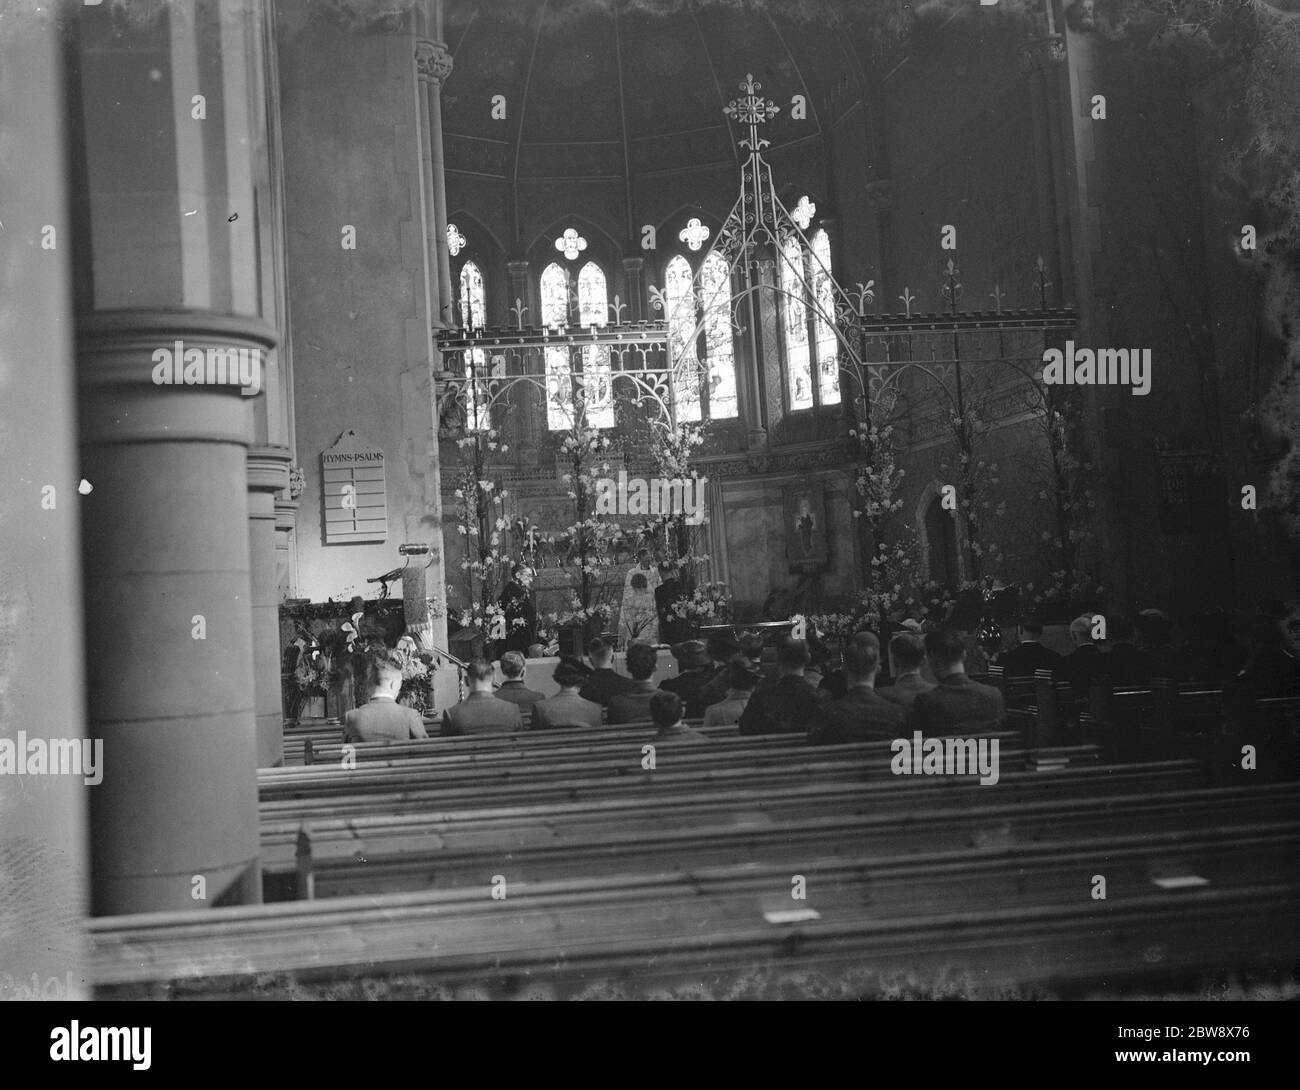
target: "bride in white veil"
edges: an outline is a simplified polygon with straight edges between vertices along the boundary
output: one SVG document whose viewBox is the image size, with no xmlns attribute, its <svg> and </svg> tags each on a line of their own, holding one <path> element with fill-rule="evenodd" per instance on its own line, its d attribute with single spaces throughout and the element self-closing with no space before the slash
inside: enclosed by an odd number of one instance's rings
<svg viewBox="0 0 1300 1090">
<path fill-rule="evenodd" d="M 637 562 L 627 573 L 619 615 L 617 634 L 624 646 L 634 641 L 648 642 L 656 645 L 659 641 L 658 622 L 654 592 L 661 580 L 657 566 L 648 550 L 643 549 L 638 553 Z"/>
</svg>

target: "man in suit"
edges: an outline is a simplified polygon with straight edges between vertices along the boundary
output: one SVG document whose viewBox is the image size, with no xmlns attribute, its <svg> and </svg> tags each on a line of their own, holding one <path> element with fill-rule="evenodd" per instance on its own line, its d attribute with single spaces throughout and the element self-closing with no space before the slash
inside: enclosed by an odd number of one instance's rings
<svg viewBox="0 0 1300 1090">
<path fill-rule="evenodd" d="M 912 728 L 927 736 L 966 734 L 997 729 L 1005 719 L 1005 708 L 1002 693 L 993 687 L 974 682 L 967 677 L 964 666 L 965 648 L 958 632 L 952 629 L 940 629 L 925 636 L 925 650 L 931 667 L 938 681 L 934 690 L 917 695 L 913 705 Z"/>
<path fill-rule="evenodd" d="M 677 676 L 661 682 L 659 688 L 665 691 L 675 692 L 683 700 L 686 718 L 702 718 L 705 706 L 701 700 L 701 690 L 714 677 L 715 667 L 703 641 L 689 640 L 673 648 L 673 653 L 679 664 L 679 672 Z"/>
<path fill-rule="evenodd" d="M 611 725 L 647 721 L 650 717 L 650 699 L 660 689 L 652 679 L 657 665 L 657 652 L 648 643 L 634 642 L 629 648 L 627 654 L 627 666 L 633 685 L 628 691 L 617 694 L 612 698 L 608 707 L 607 721 Z"/>
<path fill-rule="evenodd" d="M 712 675 L 698 693 L 698 702 L 700 707 L 706 709 L 710 706 L 723 700 L 729 688 L 729 680 L 728 665 L 735 656 L 739 654 L 739 645 L 733 637 L 723 634 L 714 634 L 709 636 L 706 645 L 707 652 L 713 664 Z"/>
<path fill-rule="evenodd" d="M 612 645 L 599 637 L 595 637 L 586 645 L 592 668 L 590 675 L 583 684 L 579 694 L 585 700 L 607 707 L 614 695 L 629 691 L 633 686 L 632 679 L 613 670 L 614 651 Z"/>
<path fill-rule="evenodd" d="M 500 597 L 499 604 L 503 611 L 506 628 L 506 638 L 497 645 L 498 652 L 514 651 L 524 654 L 536 639 L 536 609 L 533 603 L 530 588 L 533 576 L 532 569 L 523 564 L 514 564 L 511 570 L 511 576 Z"/>
<path fill-rule="evenodd" d="M 811 658 L 806 644 L 803 640 L 786 639 L 778 646 L 777 657 L 779 675 L 776 681 L 760 687 L 749 700 L 739 722 L 740 734 L 795 733 L 805 734 L 822 723 L 822 711 L 830 702 L 829 694 L 814 688 L 804 679 L 804 672 Z"/>
<path fill-rule="evenodd" d="M 1089 612 L 1076 617 L 1070 624 L 1069 631 L 1074 650 L 1062 659 L 1053 670 L 1054 681 L 1063 681 L 1068 683 L 1076 697 L 1087 701 L 1092 686 L 1108 675 L 1108 664 L 1093 636 L 1095 617 Z"/>
<path fill-rule="evenodd" d="M 509 651 L 501 656 L 500 667 L 504 680 L 495 693 L 497 698 L 517 705 L 522 713 L 529 713 L 535 704 L 546 699 L 546 695 L 539 691 L 526 687 L 524 681 L 526 674 L 526 659 L 517 651 Z"/>
<path fill-rule="evenodd" d="M 1183 680 L 1178 677 L 1172 643 L 1172 626 L 1167 616 L 1159 609 L 1144 609 L 1135 617 L 1136 644 L 1151 677 Z"/>
<path fill-rule="evenodd" d="M 1037 669 L 1054 669 L 1061 661 L 1061 655 L 1043 646 L 1041 642 L 1043 627 L 1037 620 L 1025 619 L 1020 622 L 1018 632 L 1019 642 L 1016 647 L 1002 652 L 997 657 L 996 664 L 1002 667 L 1005 677 L 1032 677 Z"/>
<path fill-rule="evenodd" d="M 558 695 L 541 701 L 533 706 L 531 729 L 589 728 L 598 729 L 602 726 L 602 709 L 600 704 L 581 698 L 580 691 L 593 672 L 577 658 L 567 657 L 561 660 L 555 669 L 554 680 L 561 689 Z"/>
<path fill-rule="evenodd" d="M 677 599 L 686 595 L 686 589 L 679 577 L 677 568 L 670 564 L 661 564 L 660 569 L 661 581 L 654 591 L 654 596 L 658 618 L 660 639 L 670 645 L 689 640 L 691 626 L 686 619 L 675 615 L 670 616 L 670 612 Z"/>
<path fill-rule="evenodd" d="M 844 668 L 842 667 L 825 672 L 817 686 L 821 690 L 828 693 L 832 700 L 838 700 L 846 694 L 848 687 Z M 867 643 L 873 643 L 879 648 L 879 640 L 876 633 L 868 629 L 864 629 L 852 635 L 850 643 L 856 643 L 860 641 Z M 810 677 L 806 671 L 805 678 Z"/>
<path fill-rule="evenodd" d="M 911 712 L 915 701 L 920 694 L 932 691 L 936 686 L 923 678 L 922 671 L 926 656 L 924 639 L 917 633 L 910 631 L 901 631 L 891 638 L 889 648 L 895 680 L 893 684 L 877 691 L 881 697 Z"/>
<path fill-rule="evenodd" d="M 475 659 L 467 667 L 467 678 L 471 690 L 465 699 L 445 712 L 441 732 L 441 736 L 456 736 L 503 733 L 522 729 L 522 720 L 519 707 L 510 701 L 497 699 L 493 687 L 494 672 L 492 664 L 483 659 Z"/>
<path fill-rule="evenodd" d="M 706 743 L 710 740 L 708 736 L 686 727 L 682 720 L 684 706 L 679 696 L 675 693 L 661 689 L 652 695 L 649 705 L 651 717 L 658 730 L 651 740 L 653 744 L 658 745 L 668 742 L 679 743 Z"/>
<path fill-rule="evenodd" d="M 343 742 L 403 741 L 428 738 L 422 718 L 415 709 L 399 705 L 396 701 L 402 682 L 401 665 L 386 657 L 379 657 L 374 660 L 370 668 L 371 691 L 369 703 L 348 712 L 344 717 Z"/>
<path fill-rule="evenodd" d="M 722 699 L 706 707 L 703 720 L 705 726 L 737 724 L 749 700 L 761 677 L 759 669 L 743 656 L 735 655 L 726 667 L 726 678 L 728 686 Z"/>
<path fill-rule="evenodd" d="M 880 662 L 879 641 L 872 634 L 864 633 L 855 637 L 844 651 L 843 671 L 846 684 L 846 694 L 831 703 L 825 711 L 824 720 L 808 733 L 809 744 L 834 744 L 860 741 L 891 740 L 902 735 L 906 727 L 908 714 L 904 708 L 885 699 L 873 689 Z"/>
</svg>

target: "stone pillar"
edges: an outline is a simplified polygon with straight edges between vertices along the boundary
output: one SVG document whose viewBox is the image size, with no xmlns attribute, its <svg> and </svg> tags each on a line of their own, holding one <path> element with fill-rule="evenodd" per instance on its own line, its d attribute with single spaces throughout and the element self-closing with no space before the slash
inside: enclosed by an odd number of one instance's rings
<svg viewBox="0 0 1300 1090">
<path fill-rule="evenodd" d="M 98 481 L 94 466 L 81 461 L 77 451 L 70 276 L 73 249 L 67 202 L 62 42 L 55 20 L 25 11 L 10 19 L 0 37 L 0 88 L 4 131 L 20 154 L 0 156 L 0 192 L 4 192 L 4 260 L 0 262 L 0 467 L 0 654 L 0 740 L 17 748 L 22 730 L 28 743 L 83 740 L 85 716 L 79 481 L 83 474 Z M 90 888 L 86 803 L 102 788 L 76 774 L 32 775 L 2 774 L 0 780 L 0 999 L 89 998 L 82 927 Z"/>
<path fill-rule="evenodd" d="M 427 120 L 434 218 L 433 231 L 437 277 L 440 321 L 445 326 L 456 325 L 452 310 L 454 298 L 450 270 L 450 256 L 447 238 L 447 208 L 441 103 L 441 85 L 452 72 L 452 58 L 444 42 L 422 39 L 416 42 L 417 69 L 427 108 L 421 114 Z"/>
<path fill-rule="evenodd" d="M 281 496 L 275 502 L 276 597 L 278 601 L 282 601 L 287 597 L 292 597 L 296 579 L 293 551 L 293 534 L 296 528 L 296 518 L 299 504 L 296 498 L 291 499 Z M 293 491 L 291 486 L 288 494 L 292 497 Z"/>
<path fill-rule="evenodd" d="M 77 8 L 70 29 L 68 88 L 75 259 L 80 443 L 91 491 L 82 501 L 89 731 L 104 742 L 104 780 L 91 797 L 93 911 L 103 915 L 254 902 L 261 900 L 247 452 L 254 435 L 253 399 L 262 397 L 277 333 L 262 313 L 256 179 L 264 174 L 266 106 L 256 44 L 264 23 L 262 0 L 231 0 L 218 7 L 178 0 L 126 23 L 105 5 Z M 214 361 L 243 352 L 256 381 L 222 382 Z M 123 81 L 123 55 L 151 78 Z M 169 366 L 176 356 L 181 366 L 199 360 L 189 379 Z"/>
<path fill-rule="evenodd" d="M 639 257 L 630 257 L 622 260 L 625 276 L 627 310 L 625 320 L 631 322 L 641 321 L 646 318 L 646 289 L 644 277 L 645 258 Z"/>
<path fill-rule="evenodd" d="M 84 464 L 92 469 L 94 491 L 85 497 L 83 531 L 90 734 L 104 739 L 105 777 L 91 798 L 95 913 L 107 915 L 260 900 L 251 593 L 246 466 L 249 411 L 236 386 L 155 386 L 150 379 L 154 351 L 181 339 L 188 349 L 270 347 L 274 332 L 254 321 L 194 313 L 121 311 L 83 317 L 78 327 L 81 438 Z"/>
<path fill-rule="evenodd" d="M 276 554 L 277 492 L 288 487 L 290 454 L 286 447 L 259 445 L 248 450 L 246 466 L 249 501 L 249 530 L 258 767 L 273 767 L 283 763 L 283 707 L 280 670 L 281 665 Z"/>
</svg>

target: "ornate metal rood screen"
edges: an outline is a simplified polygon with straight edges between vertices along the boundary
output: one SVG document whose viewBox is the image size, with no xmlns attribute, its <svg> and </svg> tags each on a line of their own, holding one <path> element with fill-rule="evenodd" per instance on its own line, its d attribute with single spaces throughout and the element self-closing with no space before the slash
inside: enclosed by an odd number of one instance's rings
<svg viewBox="0 0 1300 1090">
<path fill-rule="evenodd" d="M 959 409 L 963 400 L 962 365 L 1004 363 L 1021 379 L 1032 375 L 1047 337 L 1072 329 L 1076 321 L 1073 309 L 1047 306 L 1047 279 L 1041 257 L 1034 286 L 1039 306 L 1033 310 L 1004 311 L 1002 288 L 993 288 L 994 311 L 958 312 L 962 285 L 954 262 L 950 259 L 940 288 L 945 304 L 943 313 L 913 314 L 914 295 L 904 287 L 904 313 L 882 316 L 867 313 L 875 300 L 874 279 L 846 291 L 805 233 L 815 208 L 802 200 L 792 213 L 781 201 L 762 149 L 771 145 L 758 131 L 781 111 L 750 74 L 739 85 L 741 93 L 723 112 L 748 130 L 738 144 L 748 152 L 741 165 L 740 193 L 686 289 L 647 288 L 651 305 L 665 320 L 622 324 L 619 297 L 608 308 L 612 321 L 571 330 L 562 322 L 550 326 L 526 327 L 524 303 L 515 299 L 513 327 L 485 329 L 464 299 L 461 304 L 462 329 L 437 332 L 446 367 L 437 384 L 441 416 L 458 407 L 469 430 L 488 426 L 515 386 L 525 382 L 541 390 L 549 405 L 563 406 L 581 426 L 589 403 L 622 395 L 651 410 L 657 423 L 672 425 L 680 419 L 699 419 L 699 402 L 691 394 L 718 383 L 719 376 L 708 371 L 714 355 L 701 362 L 699 348 L 726 330 L 740 332 L 757 324 L 756 300 L 782 298 L 782 307 L 807 309 L 820 335 L 835 342 L 835 354 L 819 361 L 819 367 L 838 373 L 850 427 L 889 413 L 908 372 L 919 372 L 926 391 L 940 390 Z M 705 275 L 714 253 L 725 263 L 727 276 Z M 567 353 L 567 368 L 548 367 L 558 349 Z M 698 250 L 705 229 L 697 224 L 688 242 Z M 588 366 L 607 349 L 609 368 Z"/>
</svg>

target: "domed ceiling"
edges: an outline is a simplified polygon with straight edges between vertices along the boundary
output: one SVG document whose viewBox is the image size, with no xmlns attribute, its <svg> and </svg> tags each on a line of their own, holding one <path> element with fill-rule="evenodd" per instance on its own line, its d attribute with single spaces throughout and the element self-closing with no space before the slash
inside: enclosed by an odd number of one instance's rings
<svg viewBox="0 0 1300 1090">
<path fill-rule="evenodd" d="M 861 3 L 789 0 L 780 4 L 719 0 L 448 0 L 444 37 L 454 56 L 455 69 L 442 91 L 449 166 L 514 182 L 571 177 L 624 177 L 735 164 L 741 132 L 721 111 L 738 93 L 737 83 L 751 72 L 783 110 L 763 131 L 776 153 L 796 143 L 820 138 L 830 103 L 860 98 L 865 78 L 863 59 L 855 48 L 849 13 Z M 794 94 L 807 96 L 807 120 L 793 119 L 790 104 Z M 506 96 L 506 120 L 491 119 L 491 102 L 496 95 Z"/>
</svg>

